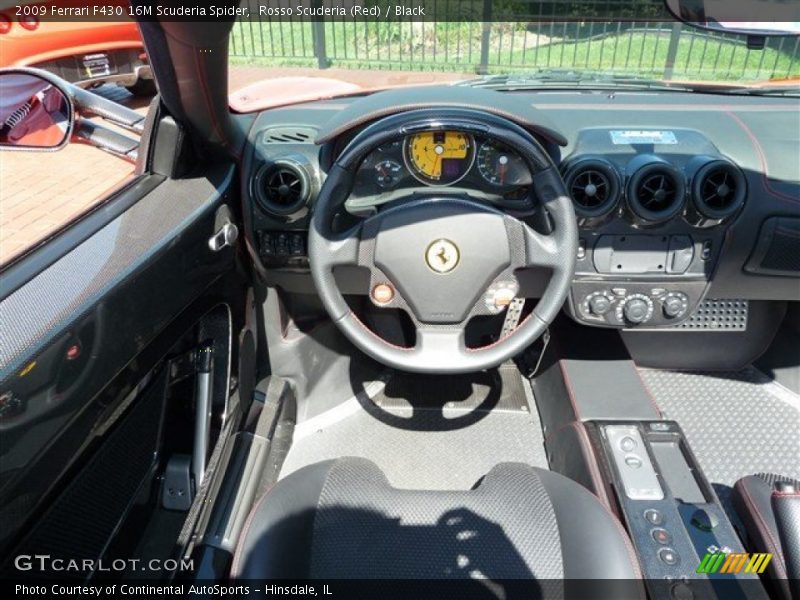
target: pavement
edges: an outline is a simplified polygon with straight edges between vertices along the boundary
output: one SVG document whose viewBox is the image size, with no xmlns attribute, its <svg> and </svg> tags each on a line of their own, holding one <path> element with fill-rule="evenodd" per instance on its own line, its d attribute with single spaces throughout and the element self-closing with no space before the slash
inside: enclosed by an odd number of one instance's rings
<svg viewBox="0 0 800 600">
<path fill-rule="evenodd" d="M 133 164 L 90 145 L 79 143 L 71 143 L 59 151 L 28 151 L 0 150 L 0 266 L 4 265 L 45 241 L 69 223 L 98 206 L 114 190 L 124 185 L 133 175 Z M 146 112 L 150 99 L 136 98 L 120 86 L 104 86 L 97 90 L 104 96 L 127 105 L 142 113 Z"/>
<path fill-rule="evenodd" d="M 5 265 L 46 240 L 75 219 L 97 207 L 116 189 L 124 185 L 133 175 L 133 164 L 88 145 L 73 143 L 61 150 L 54 152 L 32 152 L 0 150 L 0 266 Z M 310 68 L 273 68 L 236 66 L 231 69 L 229 90 L 234 91 L 261 79 L 288 76 L 322 76 L 351 82 L 367 88 L 402 85 L 443 83 L 475 77 L 469 74 L 375 70 L 327 69 L 323 71 Z M 122 87 L 106 85 L 95 90 L 104 96 L 129 106 L 142 113 L 146 112 L 149 99 L 134 97 Z"/>
</svg>

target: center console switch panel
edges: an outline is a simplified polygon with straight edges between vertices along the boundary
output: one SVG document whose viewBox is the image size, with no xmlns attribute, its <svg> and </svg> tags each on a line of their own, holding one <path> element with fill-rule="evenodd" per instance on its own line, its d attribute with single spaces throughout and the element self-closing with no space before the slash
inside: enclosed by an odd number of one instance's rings
<svg viewBox="0 0 800 600">
<path fill-rule="evenodd" d="M 291 231 L 259 231 L 257 237 L 259 249 L 259 255 L 262 261 L 266 266 L 301 267 L 307 267 L 307 234 L 303 232 Z"/>
<path fill-rule="evenodd" d="M 587 278 L 573 281 L 568 308 L 573 317 L 580 322 L 603 327 L 644 329 L 676 326 L 691 317 L 697 308 L 705 293 L 707 284 L 705 280 L 675 282 L 622 279 L 606 279 L 602 281 Z"/>
<path fill-rule="evenodd" d="M 614 463 L 621 485 L 621 492 L 628 498 L 634 500 L 663 500 L 664 493 L 637 425 L 604 425 L 603 430 L 606 437 L 608 450 Z"/>
<path fill-rule="evenodd" d="M 673 421 L 594 421 L 588 424 L 602 449 L 599 459 L 616 493 L 618 504 L 637 552 L 651 598 L 672 600 L 676 598 L 731 599 L 767 598 L 757 574 L 741 571 L 737 573 L 706 573 L 701 565 L 707 554 L 744 554 L 745 550 L 717 497 L 699 467 L 678 424 Z"/>
</svg>

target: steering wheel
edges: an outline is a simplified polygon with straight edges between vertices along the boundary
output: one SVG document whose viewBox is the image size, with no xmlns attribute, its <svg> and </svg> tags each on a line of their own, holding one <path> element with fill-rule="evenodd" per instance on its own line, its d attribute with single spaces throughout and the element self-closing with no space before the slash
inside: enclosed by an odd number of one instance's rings
<svg viewBox="0 0 800 600">
<path fill-rule="evenodd" d="M 393 115 L 368 126 L 349 143 L 330 170 L 315 203 L 308 245 L 311 274 L 324 306 L 339 329 L 363 352 L 380 362 L 401 370 L 424 373 L 454 373 L 471 372 L 495 367 L 523 350 L 540 336 L 556 316 L 566 298 L 574 274 L 578 237 L 575 213 L 563 181 L 547 152 L 526 130 L 505 119 L 477 111 L 453 108 L 416 110 Z M 448 130 L 478 134 L 501 143 L 520 154 L 531 171 L 533 191 L 551 217 L 553 232 L 545 236 L 518 219 L 468 197 L 431 193 L 421 198 L 417 193 L 341 232 L 336 231 L 333 220 L 349 196 L 360 162 L 377 146 L 418 132 Z M 485 297 L 491 285 L 503 285 L 517 291 L 515 270 L 539 267 L 551 270 L 550 281 L 532 312 L 510 333 L 486 347 L 470 348 L 465 345 L 465 327 L 472 317 L 497 311 Z M 336 283 L 333 269 L 344 264 L 369 269 L 371 299 L 377 306 L 406 309 L 416 328 L 416 346 L 407 348 L 391 344 L 368 328 L 350 309 Z"/>
</svg>

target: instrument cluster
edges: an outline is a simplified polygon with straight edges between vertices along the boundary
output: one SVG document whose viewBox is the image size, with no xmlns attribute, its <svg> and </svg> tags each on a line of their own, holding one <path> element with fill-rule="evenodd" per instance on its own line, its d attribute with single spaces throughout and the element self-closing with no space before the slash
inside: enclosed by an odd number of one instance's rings
<svg viewBox="0 0 800 600">
<path fill-rule="evenodd" d="M 406 195 L 416 187 L 428 191 L 432 188 L 445 188 L 476 192 L 492 201 L 526 201 L 530 196 L 532 180 L 530 170 L 521 156 L 495 140 L 459 131 L 427 131 L 410 135 L 378 147 L 367 156 L 359 167 L 350 200 L 351 204 L 381 204 Z"/>
</svg>

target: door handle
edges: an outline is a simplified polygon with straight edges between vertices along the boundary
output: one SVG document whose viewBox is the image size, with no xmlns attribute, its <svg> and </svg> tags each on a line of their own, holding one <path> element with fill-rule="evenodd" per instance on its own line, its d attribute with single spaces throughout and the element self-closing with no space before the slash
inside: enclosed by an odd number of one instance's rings
<svg viewBox="0 0 800 600">
<path fill-rule="evenodd" d="M 208 243 L 209 247 L 212 251 L 217 252 L 227 247 L 232 246 L 236 243 L 239 233 L 237 226 L 232 223 L 228 222 L 223 225 L 219 231 L 209 238 Z"/>
</svg>

